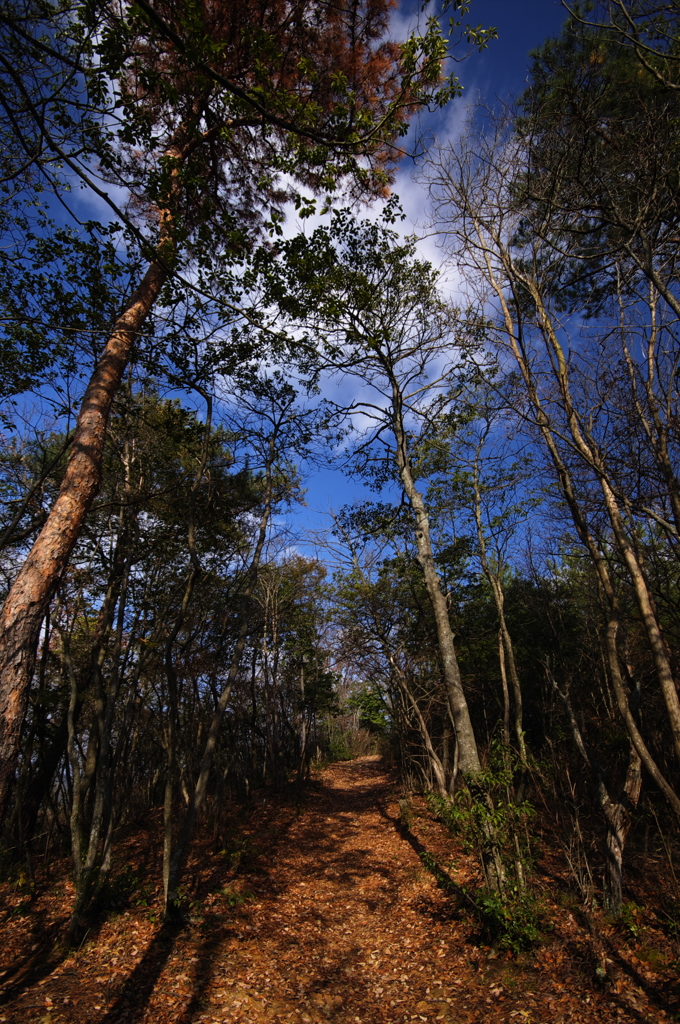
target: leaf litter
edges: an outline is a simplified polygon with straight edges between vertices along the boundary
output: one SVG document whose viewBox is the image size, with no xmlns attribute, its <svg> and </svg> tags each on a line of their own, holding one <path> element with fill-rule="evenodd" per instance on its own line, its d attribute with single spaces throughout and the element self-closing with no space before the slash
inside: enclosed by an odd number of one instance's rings
<svg viewBox="0 0 680 1024">
<path fill-rule="evenodd" d="M 152 875 L 160 861 L 160 840 L 151 827 L 131 834 L 119 843 L 119 861 L 128 864 L 136 890 L 120 899 L 127 909 L 109 914 L 76 951 L 61 950 L 58 943 L 72 900 L 67 861 L 53 865 L 32 894 L 16 882 L 4 884 L 0 962 L 0 1024 L 171 1024 L 408 1024 L 421 1021 L 450 1024 L 592 1024 L 614 1021 L 659 1022 L 678 1020 L 677 949 L 648 923 L 642 935 L 626 935 L 604 918 L 555 903 L 561 866 L 546 858 L 544 903 L 547 923 L 541 946 L 515 957 L 480 944 L 474 921 L 442 882 L 442 863 L 458 886 L 474 887 L 478 869 L 418 799 L 406 825 L 395 780 L 379 757 L 330 764 L 296 803 L 275 800 L 251 810 L 219 851 L 206 835 L 197 843 L 186 873 L 187 924 L 179 929 L 159 924 L 160 887 Z"/>
</svg>

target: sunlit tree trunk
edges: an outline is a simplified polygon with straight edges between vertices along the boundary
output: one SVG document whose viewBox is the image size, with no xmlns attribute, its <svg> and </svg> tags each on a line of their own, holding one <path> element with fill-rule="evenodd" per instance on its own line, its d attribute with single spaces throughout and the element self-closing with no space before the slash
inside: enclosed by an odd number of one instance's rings
<svg viewBox="0 0 680 1024">
<path fill-rule="evenodd" d="M 459 769 L 474 799 L 490 806 L 491 798 L 479 781 L 483 769 L 463 687 L 454 642 L 447 602 L 436 567 L 430 533 L 429 515 L 423 498 L 415 485 L 404 422 L 403 398 L 399 384 L 387 357 L 381 357 L 391 386 L 392 408 L 392 424 L 396 445 L 396 462 L 403 487 L 414 513 L 417 551 L 435 621 L 440 659 L 457 740 Z M 501 892 L 505 885 L 505 872 L 499 848 L 488 818 L 484 830 L 482 858 L 487 879 L 491 888 Z"/>
</svg>

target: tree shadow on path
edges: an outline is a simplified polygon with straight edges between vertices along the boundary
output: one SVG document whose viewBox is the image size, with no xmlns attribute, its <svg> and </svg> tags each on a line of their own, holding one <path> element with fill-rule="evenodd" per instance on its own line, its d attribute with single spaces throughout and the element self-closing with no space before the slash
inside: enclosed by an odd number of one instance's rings
<svg viewBox="0 0 680 1024">
<path fill-rule="evenodd" d="M 125 981 L 113 1004 L 101 1020 L 101 1024 L 118 1024 L 123 1021 L 127 1024 L 133 1024 L 142 1018 L 159 979 L 181 933 L 185 927 L 182 923 L 164 924 L 152 940 L 142 958 Z"/>
<path fill-rule="evenodd" d="M 427 871 L 433 876 L 438 886 L 446 895 L 455 897 L 460 908 L 464 907 L 478 915 L 478 910 L 476 904 L 470 895 L 456 883 L 439 863 L 435 857 L 414 834 L 403 820 L 397 816 L 391 816 L 384 804 L 379 804 L 378 809 L 381 815 L 392 825 L 399 836 L 410 845 Z"/>
<path fill-rule="evenodd" d="M 31 936 L 35 940 L 31 948 L 14 960 L 9 968 L 0 977 L 0 1006 L 6 1005 L 19 998 L 26 991 L 50 976 L 69 954 L 71 949 L 64 948 L 56 951 L 55 943 L 62 932 L 68 919 L 64 917 L 49 925 L 38 919 Z"/>
</svg>

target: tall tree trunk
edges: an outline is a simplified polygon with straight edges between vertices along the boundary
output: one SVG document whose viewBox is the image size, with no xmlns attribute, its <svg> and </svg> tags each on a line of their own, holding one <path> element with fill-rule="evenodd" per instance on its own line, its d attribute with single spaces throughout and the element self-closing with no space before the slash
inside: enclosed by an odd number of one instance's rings
<svg viewBox="0 0 680 1024">
<path fill-rule="evenodd" d="M 628 768 L 621 796 L 617 804 L 612 804 L 607 813 L 606 859 L 605 872 L 604 908 L 617 916 L 621 912 L 623 895 L 623 857 L 625 845 L 632 822 L 632 812 L 637 806 L 641 790 L 642 777 L 641 772 L 641 759 L 631 743 Z"/>
<path fill-rule="evenodd" d="M 72 784 L 72 800 L 70 816 L 71 851 L 72 855 L 74 880 L 77 888 L 79 886 L 82 869 L 82 838 L 81 801 L 83 794 L 80 767 L 76 743 L 76 712 L 79 698 L 77 677 L 73 667 L 69 649 L 63 637 L 62 644 L 64 651 L 64 661 L 68 676 L 70 687 L 70 698 L 68 712 L 68 759 L 71 770 Z"/>
<path fill-rule="evenodd" d="M 449 702 L 459 744 L 459 767 L 464 775 L 478 775 L 481 771 L 481 763 L 467 703 L 462 684 L 448 612 L 447 603 L 436 568 L 430 534 L 429 516 L 422 496 L 416 487 L 411 468 L 403 420 L 401 393 L 393 374 L 389 373 L 392 382 L 393 398 L 393 427 L 397 449 L 397 465 L 404 489 L 414 513 L 416 522 L 416 542 L 418 555 L 435 621 L 440 658 Z"/>
<path fill-rule="evenodd" d="M 506 750 L 505 759 L 509 762 L 510 734 L 510 706 L 509 691 L 507 681 L 506 660 L 502 634 L 499 629 L 498 639 L 499 659 L 503 698 L 503 742 Z"/>
<path fill-rule="evenodd" d="M 103 446 L 109 414 L 137 336 L 158 296 L 167 277 L 167 270 L 154 261 L 150 266 L 123 313 L 119 317 L 93 372 L 82 403 L 64 478 L 54 506 L 8 594 L 0 614 L 0 820 L 5 813 L 18 755 L 19 736 L 25 713 L 35 664 L 40 628 L 61 575 L 79 535 L 86 515 L 100 485 Z"/>
<path fill-rule="evenodd" d="M 129 578 L 133 554 L 125 540 L 119 540 L 118 548 L 125 558 L 118 605 L 116 626 L 110 666 L 105 685 L 99 663 L 96 674 L 96 715 L 99 738 L 99 752 L 94 779 L 94 797 L 87 852 L 81 871 L 76 867 L 76 899 L 67 932 L 67 941 L 73 943 L 80 935 L 83 916 L 88 912 L 92 900 L 100 892 L 109 869 L 112 834 L 113 786 L 115 763 L 113 743 L 117 701 L 121 685 L 121 665 Z M 124 509 L 121 513 L 121 537 L 125 536 L 123 527 Z M 103 852 L 99 850 L 103 838 Z"/>
<path fill-rule="evenodd" d="M 479 463 L 480 451 L 478 447 L 475 456 L 473 475 L 474 501 L 474 511 L 482 568 L 491 588 L 499 620 L 499 661 L 504 697 L 504 740 L 509 747 L 509 712 L 507 678 L 507 670 L 509 670 L 514 699 L 514 724 L 520 758 L 523 766 L 527 765 L 527 753 L 523 725 L 523 703 L 521 686 L 517 670 L 512 641 L 507 625 L 504 612 L 504 594 L 501 579 L 501 564 L 497 563 L 496 573 L 493 571 L 487 555 L 487 548 L 482 519 L 482 497 L 479 476 Z"/>
<path fill-rule="evenodd" d="M 179 707 L 178 682 L 173 655 L 173 647 L 185 619 L 193 593 L 194 585 L 198 570 L 193 564 L 187 579 L 181 605 L 174 623 L 165 644 L 164 661 L 166 674 L 168 701 L 167 721 L 165 735 L 166 755 L 167 759 L 164 798 L 164 837 L 163 870 L 164 896 L 167 901 L 172 850 L 175 786 L 178 774 L 177 751 Z"/>
<path fill-rule="evenodd" d="M 577 497 L 569 470 L 561 456 L 554 435 L 554 428 L 541 400 L 531 366 L 522 341 L 521 314 L 515 323 L 504 288 L 492 265 L 489 245 L 485 239 L 483 228 L 475 215 L 473 220 L 485 261 L 488 278 L 496 294 L 502 312 L 507 339 L 520 371 L 536 416 L 536 422 L 554 466 L 560 489 L 569 509 L 579 538 L 590 555 L 606 606 L 606 654 L 618 707 L 627 729 L 631 741 L 644 766 L 667 798 L 676 815 L 680 815 L 680 799 L 661 772 L 644 740 L 630 708 L 621 670 L 616 640 L 619 628 L 619 608 L 617 596 L 604 558 L 590 530 L 582 507 Z M 493 238 L 490 244 L 496 246 L 509 280 L 513 284 L 517 275 L 511 258 L 499 238 Z"/>
<path fill-rule="evenodd" d="M 502 893 L 505 886 L 505 873 L 500 852 L 491 822 L 493 807 L 490 795 L 480 781 L 482 767 L 477 744 L 462 683 L 448 611 L 447 602 L 436 567 L 430 533 L 429 516 L 423 498 L 416 486 L 412 471 L 404 422 L 403 399 L 400 387 L 388 358 L 381 356 L 392 390 L 392 427 L 396 444 L 396 463 L 403 486 L 416 520 L 416 547 L 436 625 L 439 654 L 456 735 L 460 770 L 474 800 L 486 806 L 490 812 L 483 827 L 484 831 L 482 857 L 484 871 L 490 888 Z"/>
<path fill-rule="evenodd" d="M 301 666 L 300 685 L 300 698 L 301 702 L 300 723 L 300 751 L 297 778 L 298 784 L 302 784 L 305 777 L 305 773 L 307 757 L 308 726 L 305 708 L 305 691 L 304 668 L 304 661 Z"/>
</svg>

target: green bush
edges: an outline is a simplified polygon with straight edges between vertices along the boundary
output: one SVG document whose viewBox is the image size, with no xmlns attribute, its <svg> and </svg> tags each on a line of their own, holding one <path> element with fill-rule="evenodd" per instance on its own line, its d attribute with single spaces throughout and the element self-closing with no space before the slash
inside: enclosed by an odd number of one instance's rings
<svg viewBox="0 0 680 1024">
<path fill-rule="evenodd" d="M 540 936 L 539 925 L 541 910 L 539 902 L 535 894 L 527 886 L 520 887 L 515 885 L 507 887 L 502 894 L 490 891 L 487 886 L 473 897 L 485 935 L 495 947 L 518 953 L 529 948 L 537 942 Z"/>
<path fill-rule="evenodd" d="M 533 807 L 527 800 L 517 801 L 513 798 L 513 782 L 519 767 L 516 755 L 498 743 L 492 748 L 488 766 L 451 800 L 432 793 L 428 798 L 431 809 L 450 831 L 460 838 L 466 850 L 477 855 L 486 870 L 491 845 L 496 852 L 501 865 L 502 884 L 488 878 L 485 885 L 476 893 L 466 893 L 477 912 L 484 931 L 494 945 L 516 952 L 532 945 L 539 937 L 539 905 L 536 896 L 526 885 L 533 868 L 534 859 L 529 824 L 535 812 Z"/>
<path fill-rule="evenodd" d="M 219 894 L 223 897 L 231 908 L 236 909 L 255 898 L 253 893 L 248 890 L 239 890 L 231 885 L 227 885 L 219 890 Z"/>
<path fill-rule="evenodd" d="M 339 734 L 329 738 L 327 751 L 329 760 L 334 761 L 346 761 L 353 760 L 356 756 L 351 748 L 349 738 L 346 734 Z"/>
</svg>

